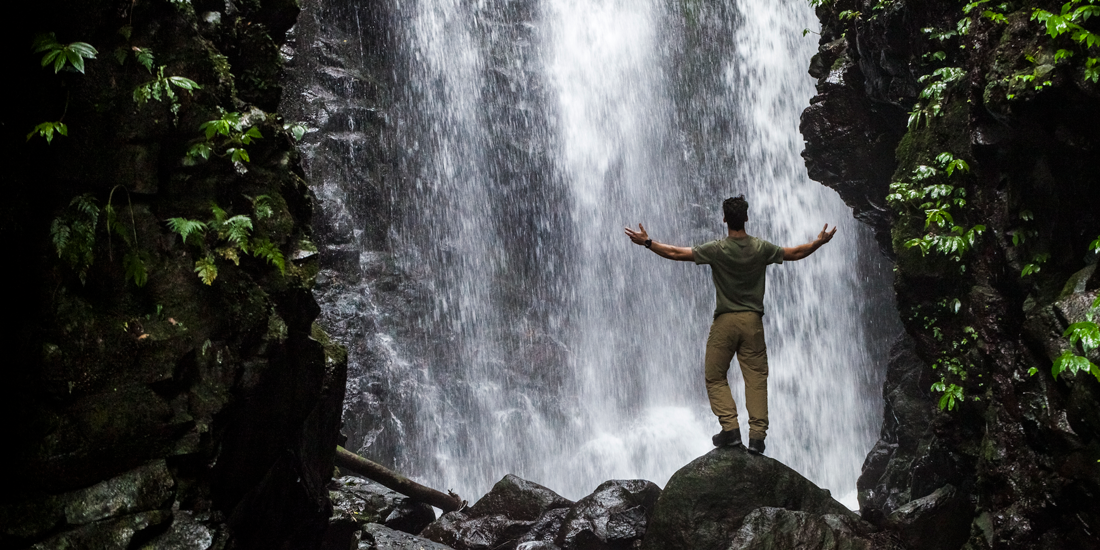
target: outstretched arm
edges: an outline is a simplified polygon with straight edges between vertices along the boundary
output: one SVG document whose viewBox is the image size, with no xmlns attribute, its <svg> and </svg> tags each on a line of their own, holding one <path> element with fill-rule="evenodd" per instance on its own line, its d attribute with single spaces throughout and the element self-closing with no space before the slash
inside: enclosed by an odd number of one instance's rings
<svg viewBox="0 0 1100 550">
<path fill-rule="evenodd" d="M 783 247 L 784 257 L 784 261 L 794 261 L 802 259 L 808 256 L 822 246 L 830 241 L 837 230 L 836 226 L 830 231 L 828 231 L 828 226 L 827 223 L 814 241 L 794 247 Z"/>
<path fill-rule="evenodd" d="M 643 226 L 639 223 L 639 231 L 634 231 L 628 227 L 624 228 L 625 233 L 631 240 L 634 244 L 645 246 L 664 258 L 677 261 L 694 261 L 692 249 L 689 247 L 679 247 L 657 242 L 650 239 Z"/>
</svg>

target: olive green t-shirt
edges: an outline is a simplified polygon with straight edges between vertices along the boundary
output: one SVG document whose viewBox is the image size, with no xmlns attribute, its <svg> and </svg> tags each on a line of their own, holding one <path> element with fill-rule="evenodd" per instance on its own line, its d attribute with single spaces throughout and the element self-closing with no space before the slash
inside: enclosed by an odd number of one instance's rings
<svg viewBox="0 0 1100 550">
<path fill-rule="evenodd" d="M 763 299 L 765 291 L 765 270 L 767 265 L 783 262 L 783 249 L 769 242 L 750 236 L 740 238 L 728 237 L 692 247 L 694 263 L 701 265 L 706 264 L 711 266 L 712 276 L 716 289 L 716 301 L 715 318 L 724 313 L 743 311 L 755 311 L 764 314 Z"/>
</svg>

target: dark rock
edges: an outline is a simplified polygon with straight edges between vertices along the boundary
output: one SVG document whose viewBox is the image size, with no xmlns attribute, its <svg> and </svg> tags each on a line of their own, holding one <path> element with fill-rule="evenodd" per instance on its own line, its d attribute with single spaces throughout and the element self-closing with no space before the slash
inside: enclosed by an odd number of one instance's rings
<svg viewBox="0 0 1100 550">
<path fill-rule="evenodd" d="M 817 515 L 832 514 L 849 519 L 858 519 L 854 514 L 830 496 L 828 491 L 818 487 L 790 468 L 768 457 L 750 454 L 744 449 L 718 448 L 686 465 L 673 475 L 657 502 L 642 548 L 652 550 L 725 550 L 747 515 L 759 507 L 775 507 Z"/>
<path fill-rule="evenodd" d="M 911 501 L 895 510 L 886 520 L 885 527 L 897 532 L 911 547 L 932 550 L 951 550 L 959 548 L 969 537 L 973 508 L 964 495 L 959 494 L 954 486 L 946 485 L 931 494 Z"/>
<path fill-rule="evenodd" d="M 491 491 L 467 509 L 446 514 L 423 530 L 421 536 L 453 547 L 460 550 L 512 549 L 521 541 L 552 540 L 560 528 L 561 519 L 573 503 L 545 487 L 509 474 L 496 484 Z"/>
<path fill-rule="evenodd" d="M 867 534 L 847 516 L 827 515 L 820 516 L 804 512 L 771 507 L 763 507 L 755 510 L 748 515 L 728 546 L 728 550 L 904 550 L 901 545 L 884 536 Z"/>
<path fill-rule="evenodd" d="M 165 533 L 160 535 L 142 548 L 148 550 L 207 550 L 214 547 L 215 539 L 215 532 L 208 524 L 209 514 L 203 514 L 197 515 L 189 511 L 180 511 L 174 513 L 172 524 Z"/>
<path fill-rule="evenodd" d="M 370 523 L 363 526 L 360 532 L 360 539 L 357 546 L 358 550 L 454 550 L 453 548 L 413 535 L 391 529 L 382 525 Z"/>
<path fill-rule="evenodd" d="M 451 546 L 457 550 L 476 550 L 513 549 L 521 537 L 529 531 L 534 522 L 516 520 L 497 514 L 472 518 L 461 512 L 450 512 L 431 524 L 420 533 L 422 537 Z"/>
<path fill-rule="evenodd" d="M 431 505 L 414 501 L 408 497 L 395 492 L 375 482 L 353 476 L 343 476 L 332 481 L 329 494 L 334 508 L 330 523 L 350 523 L 358 526 L 368 523 L 382 524 L 389 528 L 414 534 L 418 533 L 436 518 Z"/>
<path fill-rule="evenodd" d="M 465 512 L 470 517 L 478 517 L 497 514 L 516 520 L 533 521 L 537 519 L 549 510 L 573 506 L 573 502 L 538 484 L 524 480 L 509 473 L 491 489 L 489 493 L 480 499 Z"/>
<path fill-rule="evenodd" d="M 155 529 L 173 519 L 170 511 L 152 511 L 89 523 L 76 529 L 64 532 L 32 546 L 32 550 L 88 549 L 105 550 L 127 550 L 136 537 L 142 537 L 147 531 Z"/>
<path fill-rule="evenodd" d="M 71 525 L 80 525 L 103 519 L 161 507 L 173 494 L 172 490 L 174 482 L 166 467 L 164 460 L 157 460 L 115 478 L 106 480 L 87 489 L 72 493 L 71 499 L 66 505 L 64 511 L 66 522 Z"/>
<path fill-rule="evenodd" d="M 925 377 L 925 365 L 916 354 L 913 341 L 908 335 L 902 335 L 893 346 L 882 391 L 884 399 L 884 417 L 879 439 L 868 455 L 857 483 L 858 497 L 863 518 L 874 523 L 880 523 L 895 509 L 911 500 L 914 474 L 913 466 L 921 447 L 927 447 L 932 436 L 930 432 L 935 406 L 926 389 L 932 382 Z M 918 493 L 918 498 L 926 495 Z"/>
<path fill-rule="evenodd" d="M 560 547 L 550 542 L 540 541 L 532 541 L 530 542 L 524 542 L 519 544 L 516 548 L 516 550 L 560 550 Z"/>
<path fill-rule="evenodd" d="M 612 480 L 602 484 L 591 494 L 578 501 L 563 519 L 563 524 L 554 542 L 564 550 L 616 550 L 636 547 L 639 540 L 645 535 L 650 518 L 661 492 L 660 488 L 653 483 L 645 480 Z"/>
<path fill-rule="evenodd" d="M 802 153 L 810 177 L 837 191 L 848 206 L 852 207 L 856 218 L 872 226 L 883 251 L 892 255 L 889 236 L 891 216 L 885 200 L 891 178 L 896 166 L 893 153 L 904 132 L 904 111 L 891 105 L 873 101 L 864 94 L 864 74 L 844 38 L 823 45 L 809 68 L 812 75 L 819 79 L 817 87 L 818 92 L 801 116 L 800 130 L 806 141 L 806 148 Z"/>
<path fill-rule="evenodd" d="M 553 541 L 560 530 L 570 510 L 566 508 L 551 509 L 545 513 L 535 522 L 524 536 L 519 539 L 519 545 L 517 549 L 525 543 L 529 543 Z"/>
</svg>

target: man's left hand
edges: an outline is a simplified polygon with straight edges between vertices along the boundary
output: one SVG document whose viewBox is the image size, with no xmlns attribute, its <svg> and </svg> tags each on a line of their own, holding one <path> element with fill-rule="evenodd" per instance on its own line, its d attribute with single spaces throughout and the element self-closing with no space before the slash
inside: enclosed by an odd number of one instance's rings
<svg viewBox="0 0 1100 550">
<path fill-rule="evenodd" d="M 635 244 L 644 246 L 649 237 L 643 225 L 639 223 L 639 230 L 635 231 L 628 227 L 624 227 L 624 232 L 631 240 Z"/>
</svg>

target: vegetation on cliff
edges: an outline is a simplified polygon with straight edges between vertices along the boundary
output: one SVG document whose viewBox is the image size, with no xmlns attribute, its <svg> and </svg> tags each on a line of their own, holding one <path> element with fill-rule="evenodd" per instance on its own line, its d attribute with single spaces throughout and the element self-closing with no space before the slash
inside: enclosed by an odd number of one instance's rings
<svg viewBox="0 0 1100 550">
<path fill-rule="evenodd" d="M 899 342 L 886 386 L 887 416 L 880 441 L 868 457 L 859 486 L 863 517 L 897 527 L 905 521 L 885 521 L 908 503 L 931 497 L 938 487 L 954 486 L 937 506 L 962 507 L 942 529 L 958 535 L 937 544 L 945 548 L 994 548 L 1087 547 L 1099 522 L 1100 393 L 1093 317 L 1100 280 L 1095 274 L 1100 170 L 1096 123 L 1100 118 L 1098 73 L 1100 8 L 1091 1 L 1049 2 L 846 1 L 816 2 L 823 26 L 820 51 L 811 68 L 820 92 L 802 118 L 811 176 L 837 189 L 875 229 L 896 259 L 896 292 L 907 341 Z M 854 166 L 844 158 L 891 148 L 895 154 L 870 158 L 865 166 Z"/>
<path fill-rule="evenodd" d="M 300 170 L 290 125 L 278 115 L 280 45 L 299 10 L 293 0 L 248 0 L 232 3 L 197 0 L 139 0 L 135 2 L 48 2 L 37 5 L 5 35 L 5 74 L 16 83 L 3 117 L 6 192 L 0 230 L 22 265 L 13 281 L 20 319 L 5 348 L 9 358 L 0 400 L 9 419 L 4 435 L 14 463 L 0 496 L 0 546 L 165 547 L 193 544 L 307 548 L 320 542 L 330 510 L 324 483 L 330 478 L 344 387 L 344 359 L 313 325 L 318 309 L 310 291 L 317 268 L 310 226 L 313 203 Z"/>
</svg>

